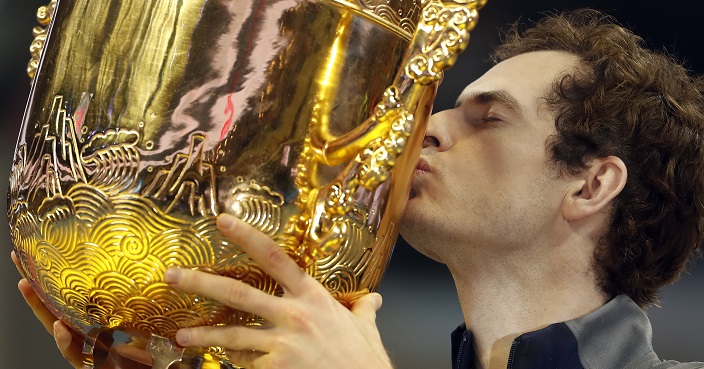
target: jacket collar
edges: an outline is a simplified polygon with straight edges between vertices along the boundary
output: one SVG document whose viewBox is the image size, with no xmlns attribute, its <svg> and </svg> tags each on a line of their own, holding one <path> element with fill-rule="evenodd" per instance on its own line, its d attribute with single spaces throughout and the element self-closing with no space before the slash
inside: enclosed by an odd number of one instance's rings
<svg viewBox="0 0 704 369">
<path fill-rule="evenodd" d="M 553 324 L 542 329 L 520 335 L 513 341 L 509 358 L 508 369 L 548 368 L 577 369 L 626 368 L 630 364 L 647 355 L 654 357 L 651 338 L 652 330 L 647 316 L 638 305 L 625 295 L 619 295 L 595 311 L 583 317 L 565 322 Z M 472 333 L 462 324 L 451 334 L 453 369 L 474 369 L 476 358 Z"/>
</svg>

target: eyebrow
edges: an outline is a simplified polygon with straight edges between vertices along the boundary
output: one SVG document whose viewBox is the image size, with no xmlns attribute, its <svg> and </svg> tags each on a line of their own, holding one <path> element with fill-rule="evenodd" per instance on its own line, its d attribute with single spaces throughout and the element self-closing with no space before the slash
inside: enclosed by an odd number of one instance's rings
<svg viewBox="0 0 704 369">
<path fill-rule="evenodd" d="M 492 91 L 474 92 L 465 95 L 461 94 L 456 103 L 456 107 L 459 107 L 463 102 L 470 101 L 480 105 L 488 105 L 493 103 L 502 105 L 520 115 L 522 115 L 525 109 L 521 103 L 511 94 L 504 90 L 490 90 Z"/>
</svg>

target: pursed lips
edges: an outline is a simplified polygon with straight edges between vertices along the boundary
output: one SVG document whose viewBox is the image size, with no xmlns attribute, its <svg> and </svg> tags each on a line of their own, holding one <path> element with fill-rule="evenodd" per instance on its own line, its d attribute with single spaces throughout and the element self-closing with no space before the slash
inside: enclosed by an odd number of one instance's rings
<svg viewBox="0 0 704 369">
<path fill-rule="evenodd" d="M 418 186 L 420 186 L 419 180 L 427 174 L 432 172 L 431 167 L 425 159 L 421 157 L 417 163 L 414 173 L 413 177 L 414 177 L 410 191 L 409 196 L 409 200 L 415 198 L 417 195 L 419 190 Z"/>
<path fill-rule="evenodd" d="M 425 173 L 429 173 L 432 172 L 431 168 L 427 161 L 421 157 L 418 162 L 415 169 L 417 175 Z"/>
</svg>

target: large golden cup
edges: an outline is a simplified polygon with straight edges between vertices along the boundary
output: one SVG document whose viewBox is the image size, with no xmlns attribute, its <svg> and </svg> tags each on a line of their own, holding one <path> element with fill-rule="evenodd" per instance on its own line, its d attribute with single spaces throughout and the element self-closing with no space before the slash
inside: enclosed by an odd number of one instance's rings
<svg viewBox="0 0 704 369">
<path fill-rule="evenodd" d="M 258 317 L 168 287 L 163 280 L 164 269 L 175 264 L 238 278 L 271 294 L 281 293 L 279 287 L 237 246 L 217 232 L 214 218 L 221 212 L 233 213 L 269 235 L 344 304 L 377 287 L 389 258 L 439 79 L 467 43 L 483 0 L 442 2 L 433 0 L 62 0 L 41 8 L 37 16 L 44 27 L 36 27 L 29 73 L 35 79 L 15 153 L 8 206 L 12 239 L 26 277 L 53 314 L 85 337 L 86 368 L 234 368 L 216 347 L 185 351 L 169 344 L 177 328 L 208 324 L 260 324 Z"/>
</svg>

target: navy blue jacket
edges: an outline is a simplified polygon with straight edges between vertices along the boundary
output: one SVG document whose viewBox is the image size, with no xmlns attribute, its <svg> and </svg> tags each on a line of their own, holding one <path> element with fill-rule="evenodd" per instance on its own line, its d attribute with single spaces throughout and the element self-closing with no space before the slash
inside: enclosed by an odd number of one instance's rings
<svg viewBox="0 0 704 369">
<path fill-rule="evenodd" d="M 637 304 L 625 295 L 620 295 L 589 315 L 566 322 L 553 324 L 539 330 L 520 335 L 513 341 L 509 356 L 507 369 L 695 369 L 704 369 L 704 363 L 680 363 L 672 361 L 661 361 L 653 351 L 652 342 L 652 330 L 648 317 Z M 462 324 L 452 334 L 452 369 L 475 369 L 476 359 L 472 333 Z"/>
</svg>

